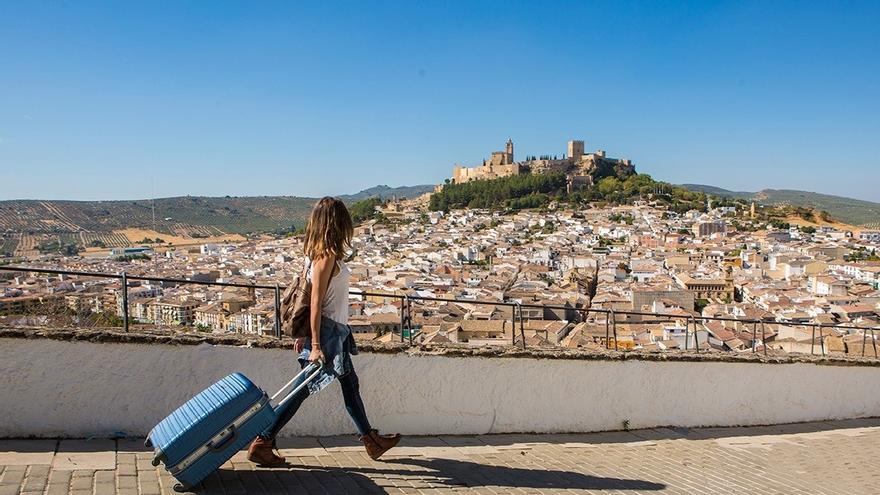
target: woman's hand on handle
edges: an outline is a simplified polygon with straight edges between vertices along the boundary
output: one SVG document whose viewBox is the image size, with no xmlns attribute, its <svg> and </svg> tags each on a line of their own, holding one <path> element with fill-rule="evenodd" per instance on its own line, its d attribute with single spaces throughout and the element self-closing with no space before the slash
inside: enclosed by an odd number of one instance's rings
<svg viewBox="0 0 880 495">
<path fill-rule="evenodd" d="M 324 355 L 322 351 L 319 347 L 313 347 L 310 353 L 308 360 L 312 363 L 319 362 L 319 364 L 323 364 L 325 360 Z"/>
</svg>

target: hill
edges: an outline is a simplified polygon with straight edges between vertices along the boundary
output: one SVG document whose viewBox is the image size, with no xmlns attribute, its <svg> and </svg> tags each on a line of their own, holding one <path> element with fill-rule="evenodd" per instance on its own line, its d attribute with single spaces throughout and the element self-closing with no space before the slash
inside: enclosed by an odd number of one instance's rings
<svg viewBox="0 0 880 495">
<path fill-rule="evenodd" d="M 305 218 L 315 200 L 307 198 L 289 197 L 202 197 L 189 196 L 149 200 L 119 201 L 63 201 L 17 200 L 0 202 L 0 231 L 35 234 L 44 233 L 110 232 L 134 227 L 151 229 L 161 233 L 189 236 L 208 236 L 213 234 L 262 232 L 289 227 Z"/>
<path fill-rule="evenodd" d="M 637 173 L 631 169 L 596 179 L 595 183 L 590 182 L 571 187 L 571 177 L 562 172 L 549 172 L 518 174 L 500 178 L 471 180 L 461 183 L 449 183 L 430 196 L 429 208 L 434 211 L 445 211 L 456 208 L 486 208 L 498 210 L 516 210 L 546 207 L 555 202 L 584 207 L 599 206 L 607 204 L 623 204 L 639 199 L 650 198 L 658 204 L 667 206 L 670 210 L 681 213 L 694 209 L 704 211 L 707 204 L 706 193 L 691 191 L 685 188 L 654 180 L 650 175 Z"/>
<path fill-rule="evenodd" d="M 811 208 L 828 212 L 831 217 L 842 222 L 853 225 L 862 225 L 880 222 L 880 203 L 873 202 L 838 196 L 798 190 L 790 190 L 766 189 L 756 192 L 731 191 L 713 186 L 696 184 L 681 184 L 687 189 L 721 197 L 740 198 L 767 205 L 788 205 Z"/>
<path fill-rule="evenodd" d="M 702 192 L 706 194 L 722 197 L 739 198 L 746 199 L 755 194 L 751 192 L 733 191 L 710 185 L 694 184 L 681 184 L 681 186 L 686 188 L 691 191 Z"/>
<path fill-rule="evenodd" d="M 386 199 L 397 198 L 401 199 L 406 198 L 414 198 L 426 193 L 433 192 L 435 185 L 429 184 L 409 186 L 391 187 L 385 185 L 379 185 L 366 189 L 354 194 L 338 196 L 347 204 L 369 198 L 377 197 L 381 199 Z"/>
<path fill-rule="evenodd" d="M 0 201 L 0 232 L 52 233 L 73 232 L 108 232 L 131 227 L 151 228 L 156 231 L 171 234 L 183 233 L 189 230 L 206 234 L 263 232 L 286 228 L 303 223 L 317 198 L 286 196 L 216 197 L 187 196 L 148 200 L 92 201 L 43 200 L 14 200 Z M 380 185 L 356 193 L 338 196 L 348 204 L 370 197 L 391 198 L 411 198 L 433 190 L 433 185 L 394 187 Z"/>
</svg>

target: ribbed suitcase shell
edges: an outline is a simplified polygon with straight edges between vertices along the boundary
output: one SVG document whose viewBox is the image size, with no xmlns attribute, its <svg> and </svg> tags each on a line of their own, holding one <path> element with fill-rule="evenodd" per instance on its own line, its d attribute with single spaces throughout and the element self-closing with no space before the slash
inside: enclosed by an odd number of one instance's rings
<svg viewBox="0 0 880 495">
<path fill-rule="evenodd" d="M 149 434 L 148 441 L 155 449 L 154 465 L 161 461 L 186 488 L 195 486 L 273 423 L 276 417 L 266 394 L 241 373 L 234 373 L 217 382 L 182 405 L 157 425 Z M 177 474 L 172 471 L 178 464 L 227 428 L 244 413 L 261 402 L 259 409 L 251 418 L 237 428 L 235 438 L 224 443 L 220 441 L 222 448 L 208 451 Z"/>
</svg>

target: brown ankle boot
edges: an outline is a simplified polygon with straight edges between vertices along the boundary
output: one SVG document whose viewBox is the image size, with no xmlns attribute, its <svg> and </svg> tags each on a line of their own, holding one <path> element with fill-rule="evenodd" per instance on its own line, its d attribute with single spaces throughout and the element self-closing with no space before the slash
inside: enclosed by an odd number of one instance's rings
<svg viewBox="0 0 880 495">
<path fill-rule="evenodd" d="M 364 444 L 367 452 L 371 459 L 376 460 L 387 451 L 397 445 L 401 438 L 401 434 L 385 435 L 380 435 L 377 430 L 373 429 L 366 435 L 359 437 Z"/>
<path fill-rule="evenodd" d="M 274 440 L 269 440 L 258 436 L 252 443 L 248 450 L 247 459 L 252 462 L 260 466 L 269 467 L 281 465 L 285 463 L 285 458 L 278 455 L 274 452 L 275 444 Z"/>
</svg>

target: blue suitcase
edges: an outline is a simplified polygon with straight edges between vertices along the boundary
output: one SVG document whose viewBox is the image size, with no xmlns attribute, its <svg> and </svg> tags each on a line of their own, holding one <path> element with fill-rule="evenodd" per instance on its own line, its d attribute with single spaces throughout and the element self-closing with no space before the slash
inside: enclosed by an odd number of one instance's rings
<svg viewBox="0 0 880 495">
<path fill-rule="evenodd" d="M 321 364 L 313 363 L 307 366 L 271 398 L 241 373 L 233 373 L 217 382 L 185 403 L 154 427 L 145 441 L 146 446 L 154 448 L 155 455 L 152 462 L 155 467 L 162 462 L 167 470 L 180 482 L 173 487 L 175 491 L 187 491 L 193 488 L 274 423 L 277 417 L 276 410 L 321 372 Z M 299 379 L 298 384 L 274 407 L 269 403 Z"/>
</svg>

